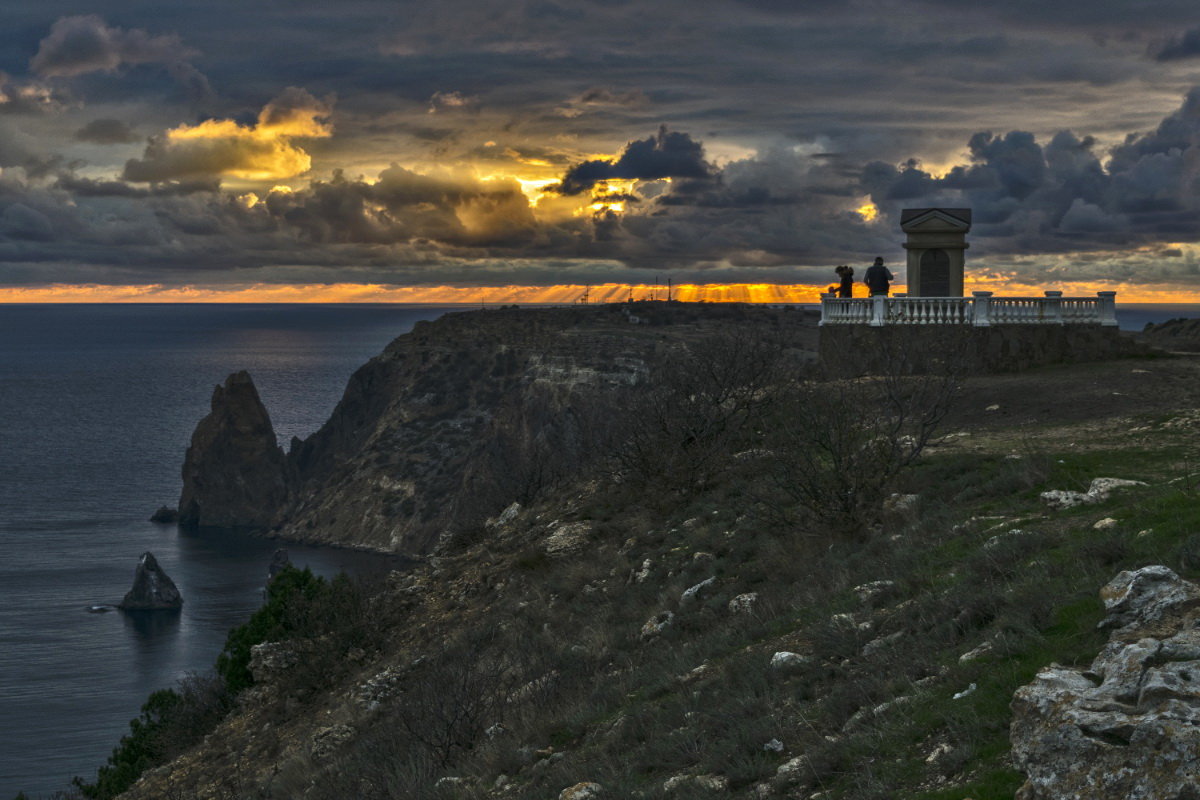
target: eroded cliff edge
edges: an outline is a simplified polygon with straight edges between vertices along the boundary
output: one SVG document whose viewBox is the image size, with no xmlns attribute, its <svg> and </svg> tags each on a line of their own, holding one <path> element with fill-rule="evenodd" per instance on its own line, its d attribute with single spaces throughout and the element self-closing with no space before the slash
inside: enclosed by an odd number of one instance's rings
<svg viewBox="0 0 1200 800">
<path fill-rule="evenodd" d="M 339 404 L 323 427 L 305 440 L 293 439 L 286 455 L 277 447 L 269 419 L 247 374 L 238 372 L 213 394 L 213 412 L 199 424 L 186 458 L 180 509 L 184 525 L 253 528 L 294 540 L 413 554 L 430 553 L 440 537 L 467 530 L 571 468 L 587 447 L 589 421 L 581 413 L 590 399 L 614 387 L 629 384 L 669 356 L 678 344 L 729 325 L 795 330 L 798 341 L 815 344 L 815 318 L 808 312 L 730 306 L 657 305 L 634 313 L 624 306 L 546 309 L 502 309 L 456 313 L 418 324 L 353 374 Z"/>
</svg>

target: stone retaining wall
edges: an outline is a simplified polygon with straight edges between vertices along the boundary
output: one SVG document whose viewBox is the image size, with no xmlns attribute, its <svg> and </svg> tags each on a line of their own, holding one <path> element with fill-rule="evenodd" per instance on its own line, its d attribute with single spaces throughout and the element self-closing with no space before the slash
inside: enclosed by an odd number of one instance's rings
<svg viewBox="0 0 1200 800">
<path fill-rule="evenodd" d="M 823 326 L 819 331 L 819 352 L 822 365 L 834 375 L 851 376 L 899 368 L 901 372 L 930 372 L 952 367 L 969 373 L 1017 371 L 1037 366 L 1105 360 L 1142 354 L 1148 349 L 1115 328 L 1094 326 L 1035 325 L 1021 324 L 977 328 L 968 326 L 898 326 L 872 327 L 864 325 Z"/>
</svg>

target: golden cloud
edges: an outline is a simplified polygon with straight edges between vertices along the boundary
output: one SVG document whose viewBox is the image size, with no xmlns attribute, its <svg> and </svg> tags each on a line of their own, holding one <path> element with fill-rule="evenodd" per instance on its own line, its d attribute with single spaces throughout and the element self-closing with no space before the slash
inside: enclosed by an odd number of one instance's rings
<svg viewBox="0 0 1200 800">
<path fill-rule="evenodd" d="M 141 159 L 131 159 L 126 163 L 124 177 L 131 181 L 153 182 L 204 177 L 226 176 L 251 180 L 275 180 L 297 176 L 311 169 L 311 156 L 292 140 L 303 138 L 325 138 L 332 135 L 332 126 L 328 120 L 332 112 L 333 98 L 319 99 L 298 87 L 290 87 L 261 109 L 255 124 L 243 125 L 232 119 L 211 119 L 193 126 L 181 125 L 151 139 Z"/>
</svg>

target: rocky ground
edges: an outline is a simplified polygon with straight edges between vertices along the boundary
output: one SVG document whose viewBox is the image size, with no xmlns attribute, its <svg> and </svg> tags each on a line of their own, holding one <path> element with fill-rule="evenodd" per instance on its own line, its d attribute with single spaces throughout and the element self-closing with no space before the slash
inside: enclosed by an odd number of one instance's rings
<svg viewBox="0 0 1200 800">
<path fill-rule="evenodd" d="M 299 632 L 256 647 L 251 665 L 255 682 L 220 725 L 171 763 L 151 770 L 124 796 L 132 798 L 350 797 L 511 798 L 927 798 L 1185 797 L 1198 776 L 1190 630 L 1200 566 L 1200 453 L 1197 436 L 1200 358 L 1151 356 L 971 378 L 923 458 L 896 478 L 882 507 L 855 527 L 831 525 L 766 501 L 767 448 L 736 450 L 718 481 L 686 489 L 638 485 L 602 474 L 512 505 L 472 533 L 440 538 L 433 556 L 408 573 L 394 573 L 346 623 L 362 626 L 358 639 Z"/>
</svg>

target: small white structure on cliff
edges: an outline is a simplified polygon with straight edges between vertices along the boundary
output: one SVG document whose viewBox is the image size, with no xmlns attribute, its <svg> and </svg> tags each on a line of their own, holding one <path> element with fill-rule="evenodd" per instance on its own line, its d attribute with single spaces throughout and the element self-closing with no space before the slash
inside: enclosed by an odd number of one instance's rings
<svg viewBox="0 0 1200 800">
<path fill-rule="evenodd" d="M 821 294 L 821 325 L 867 325 L 877 327 L 896 325 L 965 325 L 979 327 L 1016 324 L 1027 325 L 1085 325 L 1116 327 L 1115 291 L 1098 292 L 1095 297 L 1064 297 L 1061 291 L 1047 290 L 1042 297 L 995 297 L 992 292 L 974 291 L 971 297 L 964 297 L 965 251 L 969 246 L 965 238 L 971 227 L 971 210 L 958 208 L 903 209 L 900 226 L 906 235 L 908 293 L 893 296 L 877 295 L 867 298 L 838 298 L 832 294 Z"/>
</svg>

